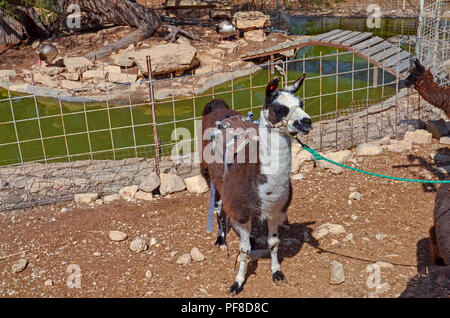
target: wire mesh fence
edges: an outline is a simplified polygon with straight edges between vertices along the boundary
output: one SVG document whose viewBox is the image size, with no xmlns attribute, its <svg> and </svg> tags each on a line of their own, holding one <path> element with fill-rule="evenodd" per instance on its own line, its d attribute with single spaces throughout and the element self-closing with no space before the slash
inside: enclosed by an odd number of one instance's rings
<svg viewBox="0 0 450 318">
<path fill-rule="evenodd" d="M 417 56 L 423 65 L 431 69 L 437 81 L 442 84 L 448 84 L 449 80 L 448 75 L 450 68 L 450 41 L 449 37 L 450 23 L 450 2 L 439 0 L 425 6 L 421 10 L 420 19 L 421 23 L 418 31 L 420 40 L 418 44 Z"/>
</svg>

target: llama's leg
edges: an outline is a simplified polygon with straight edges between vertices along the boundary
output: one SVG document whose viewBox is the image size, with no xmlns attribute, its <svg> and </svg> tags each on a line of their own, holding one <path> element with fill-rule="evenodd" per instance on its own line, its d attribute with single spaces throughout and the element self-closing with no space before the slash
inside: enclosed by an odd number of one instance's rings
<svg viewBox="0 0 450 318">
<path fill-rule="evenodd" d="M 239 249 L 240 251 L 238 259 L 239 261 L 239 269 L 233 284 L 230 288 L 230 292 L 236 295 L 242 291 L 245 278 L 246 269 L 247 265 L 248 257 L 251 251 L 250 239 L 251 227 L 251 221 L 244 224 L 240 224 L 234 221 L 233 225 L 234 229 L 239 233 L 240 237 L 240 242 Z"/>
<path fill-rule="evenodd" d="M 280 281 L 285 279 L 285 277 L 281 270 L 280 264 L 278 258 L 278 247 L 280 243 L 278 232 L 278 228 L 282 221 L 279 217 L 275 217 L 268 221 L 268 243 L 271 253 L 271 257 L 272 265 L 271 267 L 273 276 L 273 280 L 276 284 Z"/>
<path fill-rule="evenodd" d="M 216 202 L 216 208 L 215 208 L 217 219 L 218 226 L 217 239 L 215 243 L 216 246 L 219 247 L 223 245 L 226 245 L 226 226 L 225 221 L 227 217 L 222 209 L 222 201 L 220 200 Z"/>
</svg>

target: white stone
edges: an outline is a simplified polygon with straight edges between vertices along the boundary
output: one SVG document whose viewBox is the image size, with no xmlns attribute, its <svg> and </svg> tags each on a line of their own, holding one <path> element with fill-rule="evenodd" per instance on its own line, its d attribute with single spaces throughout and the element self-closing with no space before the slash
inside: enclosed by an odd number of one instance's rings
<svg viewBox="0 0 450 318">
<path fill-rule="evenodd" d="M 121 195 L 119 194 L 110 194 L 112 195 L 108 195 L 103 198 L 104 202 L 107 203 L 108 203 L 121 199 Z"/>
<path fill-rule="evenodd" d="M 404 140 L 408 140 L 414 143 L 421 144 L 430 144 L 432 141 L 432 134 L 425 130 L 421 129 L 420 129 L 413 132 L 406 132 L 404 138 Z"/>
<path fill-rule="evenodd" d="M 149 201 L 153 200 L 153 196 L 152 193 L 148 193 L 143 191 L 138 190 L 140 191 L 137 191 L 134 197 L 134 198 L 138 200 Z"/>
<path fill-rule="evenodd" d="M 58 87 L 58 83 L 55 79 L 50 76 L 46 74 L 38 73 L 34 73 L 33 75 L 33 79 L 35 83 L 43 84 L 44 85 L 48 87 L 54 87 L 54 88 Z"/>
<path fill-rule="evenodd" d="M 270 26 L 270 16 L 258 11 L 239 11 L 233 15 L 233 24 L 238 30 L 247 31 L 265 28 Z"/>
<path fill-rule="evenodd" d="M 191 256 L 190 254 L 184 254 L 182 255 L 178 258 L 176 262 L 177 264 L 186 265 L 190 265 L 192 261 Z"/>
<path fill-rule="evenodd" d="M 151 56 L 151 61 L 152 73 L 156 75 L 160 74 L 164 74 L 186 70 L 192 68 L 196 55 L 196 49 L 192 46 L 188 44 L 180 44 L 170 43 L 168 44 L 156 45 L 150 48 L 123 53 L 128 59 L 133 60 L 138 64 L 140 70 L 143 71 L 144 75 L 147 75 L 147 56 Z M 126 59 L 123 56 L 122 59 Z"/>
<path fill-rule="evenodd" d="M 103 70 L 101 69 L 98 69 L 94 70 L 90 70 L 83 72 L 82 76 L 84 80 L 95 79 L 102 79 L 102 81 L 105 77 L 105 74 Z"/>
<path fill-rule="evenodd" d="M 412 149 L 412 141 L 410 140 L 403 140 L 399 141 L 395 140 L 393 140 L 392 139 L 391 144 L 384 146 L 388 151 L 395 152 L 404 152 Z"/>
<path fill-rule="evenodd" d="M 137 80 L 138 76 L 137 74 L 116 73 L 115 73 L 108 73 L 108 81 L 114 83 L 121 83 L 134 82 Z"/>
<path fill-rule="evenodd" d="M 44 285 L 48 287 L 53 286 L 53 281 L 51 279 L 47 279 L 44 283 Z"/>
<path fill-rule="evenodd" d="M 331 264 L 330 275 L 330 284 L 334 285 L 338 285 L 344 282 L 345 281 L 345 277 L 344 268 L 342 264 L 334 260 L 333 260 Z"/>
<path fill-rule="evenodd" d="M 152 237 L 154 238 L 151 238 L 150 242 L 150 246 L 153 246 L 159 243 L 157 242 L 156 238 Z"/>
<path fill-rule="evenodd" d="M 182 191 L 186 189 L 186 186 L 182 178 L 178 176 L 173 174 L 169 174 L 161 173 L 160 176 L 161 183 L 160 187 L 160 191 L 161 195 L 164 195 L 176 192 Z"/>
<path fill-rule="evenodd" d="M 245 40 L 249 41 L 258 42 L 263 42 L 267 40 L 267 38 L 264 32 L 264 30 L 260 29 L 258 30 L 256 30 L 245 32 L 244 35 Z"/>
<path fill-rule="evenodd" d="M 75 202 L 78 203 L 88 204 L 98 199 L 98 193 L 86 193 L 82 194 L 75 194 L 74 199 Z"/>
<path fill-rule="evenodd" d="M 295 175 L 291 178 L 294 180 L 303 180 L 304 178 L 303 174 L 298 174 L 296 175 Z"/>
<path fill-rule="evenodd" d="M 151 278 L 153 277 L 153 274 L 151 270 L 147 270 L 145 274 L 146 278 L 150 279 Z"/>
<path fill-rule="evenodd" d="M 450 138 L 449 136 L 445 136 L 439 139 L 441 140 L 439 142 L 442 144 L 450 145 Z"/>
<path fill-rule="evenodd" d="M 388 236 L 385 234 L 379 233 L 375 235 L 376 239 L 380 241 L 386 238 Z"/>
<path fill-rule="evenodd" d="M 86 69 L 92 66 L 93 64 L 90 60 L 84 57 L 67 57 L 69 58 L 64 58 L 64 64 L 66 68 L 67 68 L 69 72 L 77 72 L 80 68 L 84 69 L 85 68 Z"/>
<path fill-rule="evenodd" d="M 358 156 L 368 156 L 377 155 L 381 153 L 382 153 L 382 149 L 380 146 L 373 144 L 368 143 L 364 143 L 364 144 L 359 145 L 356 150 Z"/>
<path fill-rule="evenodd" d="M 139 237 L 137 237 L 131 242 L 130 247 L 130 249 L 135 252 L 138 253 L 139 253 L 147 249 L 148 248 L 147 244 L 145 240 Z"/>
<path fill-rule="evenodd" d="M 191 193 L 195 193 L 199 194 L 207 192 L 209 189 L 209 187 L 206 181 L 202 175 L 196 175 L 196 176 L 184 179 L 184 182 L 186 186 L 188 191 Z"/>
<path fill-rule="evenodd" d="M 345 233 L 345 229 L 342 225 L 326 223 L 324 224 L 323 224 L 317 229 L 312 232 L 312 236 L 317 240 L 318 240 L 325 236 L 329 234 L 336 234 L 334 235 Z"/>
<path fill-rule="evenodd" d="M 13 273 L 17 273 L 21 272 L 26 268 L 28 264 L 28 260 L 24 259 L 20 259 L 14 264 L 13 264 L 11 268 Z"/>
<path fill-rule="evenodd" d="M 14 70 L 0 70 L 0 78 L 3 77 L 7 76 L 8 77 L 12 77 L 16 75 L 16 71 Z"/>
<path fill-rule="evenodd" d="M 148 176 L 143 179 L 139 186 L 139 189 L 145 192 L 149 192 L 148 193 L 152 192 L 157 189 L 160 185 L 161 184 L 160 179 L 156 173 L 152 173 L 152 174 Z"/>
<path fill-rule="evenodd" d="M 134 198 L 136 193 L 138 190 L 138 186 L 134 185 L 133 186 L 129 186 L 122 188 L 119 192 L 119 194 L 123 197 L 121 198 L 128 199 L 132 199 Z"/>
<path fill-rule="evenodd" d="M 65 207 L 63 207 L 60 211 L 61 213 L 65 213 L 69 212 L 69 209 Z"/>
<path fill-rule="evenodd" d="M 191 257 L 194 261 L 199 262 L 204 261 L 205 259 L 205 257 L 200 251 L 197 247 L 195 247 L 191 249 L 190 254 Z"/>
<path fill-rule="evenodd" d="M 112 241 L 121 241 L 125 240 L 128 236 L 126 233 L 116 230 L 113 230 L 109 232 L 109 236 Z"/>
<path fill-rule="evenodd" d="M 362 196 L 359 192 L 353 192 L 349 195 L 349 199 L 352 200 L 359 200 L 363 197 Z"/>
</svg>

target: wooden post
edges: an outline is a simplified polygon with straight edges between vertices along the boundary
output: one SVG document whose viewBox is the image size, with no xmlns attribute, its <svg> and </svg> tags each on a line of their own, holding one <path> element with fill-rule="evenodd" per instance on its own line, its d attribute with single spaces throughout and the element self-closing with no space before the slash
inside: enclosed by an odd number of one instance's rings
<svg viewBox="0 0 450 318">
<path fill-rule="evenodd" d="M 160 143 L 157 132 L 157 128 L 156 115 L 155 109 L 154 94 L 152 78 L 151 61 L 151 57 L 147 55 L 147 65 L 149 84 L 149 91 L 150 101 L 152 109 L 152 113 L 153 133 L 154 138 L 155 158 L 155 171 L 158 176 L 160 175 L 160 153 L 159 149 L 160 149 L 159 145 Z"/>
<path fill-rule="evenodd" d="M 270 55 L 270 69 L 272 76 L 275 72 L 274 63 L 274 55 L 272 55 L 274 54 Z"/>
</svg>

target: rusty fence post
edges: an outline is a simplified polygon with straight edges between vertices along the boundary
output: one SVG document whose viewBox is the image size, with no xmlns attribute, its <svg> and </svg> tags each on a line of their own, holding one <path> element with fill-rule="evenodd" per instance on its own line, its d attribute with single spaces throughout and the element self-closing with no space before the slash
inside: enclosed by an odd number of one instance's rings
<svg viewBox="0 0 450 318">
<path fill-rule="evenodd" d="M 151 58 L 150 56 L 146 56 L 147 62 L 147 67 L 148 75 L 149 83 L 148 81 L 149 90 L 150 102 L 152 110 L 153 135 L 154 139 L 155 157 L 155 171 L 158 176 L 160 175 L 160 159 L 161 161 L 160 155 L 161 157 L 160 150 L 160 142 L 158 137 L 157 128 L 156 116 L 155 107 L 154 90 L 153 87 L 153 79 L 151 65 Z"/>
</svg>

